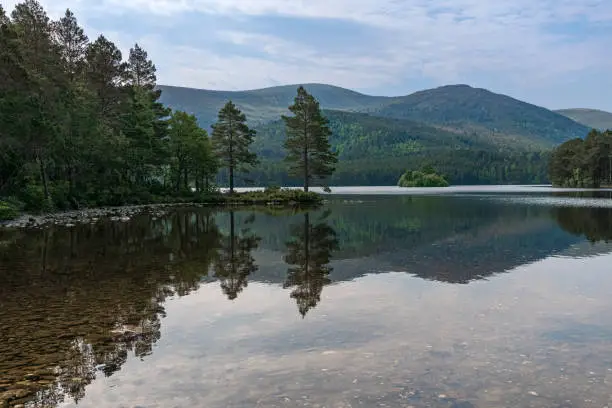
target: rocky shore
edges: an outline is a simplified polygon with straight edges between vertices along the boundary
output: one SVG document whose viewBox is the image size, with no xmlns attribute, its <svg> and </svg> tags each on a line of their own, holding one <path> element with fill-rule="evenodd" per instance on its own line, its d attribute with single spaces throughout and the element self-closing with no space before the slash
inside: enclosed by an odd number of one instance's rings
<svg viewBox="0 0 612 408">
<path fill-rule="evenodd" d="M 102 219 L 125 222 L 130 221 L 134 216 L 146 213 L 155 216 L 162 216 L 167 213 L 170 208 L 183 207 L 204 207 L 204 204 L 186 204 L 167 204 L 141 205 L 117 207 L 108 207 L 79 210 L 65 212 L 36 215 L 25 214 L 13 220 L 0 222 L 0 227 L 13 229 L 24 228 L 40 228 L 55 225 L 59 226 L 72 227 L 78 224 L 94 223 Z"/>
</svg>

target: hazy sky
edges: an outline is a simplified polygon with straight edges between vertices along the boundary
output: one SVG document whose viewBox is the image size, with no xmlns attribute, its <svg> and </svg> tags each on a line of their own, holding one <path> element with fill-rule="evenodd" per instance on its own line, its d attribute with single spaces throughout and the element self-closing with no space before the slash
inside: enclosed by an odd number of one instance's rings
<svg viewBox="0 0 612 408">
<path fill-rule="evenodd" d="M 159 83 L 202 88 L 235 90 L 257 88 L 275 85 L 315 82 L 328 83 L 378 95 L 400 95 L 439 85 L 462 83 L 486 88 L 551 108 L 574 107 L 593 107 L 612 111 L 612 0 L 41 0 L 54 19 L 70 6 L 92 39 L 102 32 L 126 51 L 135 41 L 143 46 L 157 65 Z M 0 0 L 7 10 L 12 10 L 16 0 Z"/>
</svg>

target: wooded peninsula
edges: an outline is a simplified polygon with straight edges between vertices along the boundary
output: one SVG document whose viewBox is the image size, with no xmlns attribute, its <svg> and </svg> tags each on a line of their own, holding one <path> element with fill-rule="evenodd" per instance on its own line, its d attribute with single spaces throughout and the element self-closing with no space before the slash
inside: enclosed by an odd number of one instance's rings
<svg viewBox="0 0 612 408">
<path fill-rule="evenodd" d="M 270 188 L 262 192 L 234 194 L 236 176 L 246 176 L 259 162 L 251 147 L 256 132 L 248 126 L 246 117 L 231 100 L 220 110 L 211 137 L 198 124 L 195 116 L 178 110 L 172 111 L 159 102 L 161 91 L 156 89 L 156 68 L 145 50 L 136 43 L 125 60 L 117 46 L 102 35 L 91 42 L 70 10 L 58 21 L 51 21 L 40 4 L 34 0 L 28 0 L 17 5 L 9 18 L 0 6 L 0 136 L 0 219 L 12 218 L 20 211 L 43 212 L 89 207 L 178 202 L 237 203 L 311 203 L 320 201 L 319 195 L 309 192 L 309 187 L 333 173 L 337 155 L 331 151 L 328 139 L 331 132 L 316 99 L 301 86 L 290 109 L 294 116 L 282 116 L 288 134 L 285 144 L 290 173 L 303 178 L 304 191 Z M 229 194 L 221 194 L 215 182 L 218 172 L 223 169 L 228 173 Z"/>
</svg>

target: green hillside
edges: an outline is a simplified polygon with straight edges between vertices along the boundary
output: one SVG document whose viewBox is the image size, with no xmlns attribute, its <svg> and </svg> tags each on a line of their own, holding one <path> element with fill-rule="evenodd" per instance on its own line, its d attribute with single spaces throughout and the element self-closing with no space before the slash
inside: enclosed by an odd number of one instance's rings
<svg viewBox="0 0 612 408">
<path fill-rule="evenodd" d="M 546 154 L 538 152 L 528 144 L 509 144 L 506 140 L 490 138 L 476 134 L 469 135 L 447 131 L 421 123 L 407 120 L 383 118 L 362 113 L 325 110 L 324 114 L 329 119 L 332 132 L 331 142 L 333 149 L 339 152 L 338 169 L 331 180 L 332 185 L 395 185 L 399 176 L 407 169 L 416 170 L 430 163 L 452 183 L 457 184 L 526 183 L 541 183 L 546 181 Z M 283 122 L 279 120 L 257 127 L 257 135 L 254 147 L 262 159 L 262 164 L 252 176 L 256 184 L 278 183 L 286 185 L 300 182 L 287 177 L 282 160 L 284 156 L 283 143 L 285 139 L 285 130 Z"/>
<path fill-rule="evenodd" d="M 567 109 L 557 110 L 556 112 L 569 118 L 590 128 L 601 130 L 605 130 L 612 129 L 612 113 L 595 109 L 576 108 L 574 109 Z"/>
<path fill-rule="evenodd" d="M 453 184 L 534 183 L 547 183 L 547 150 L 563 141 L 587 135 L 589 128 L 555 112 L 502 95 L 465 85 L 451 85 L 423 91 L 401 97 L 387 97 L 371 96 L 334 86 L 319 84 L 309 84 L 304 87 L 317 98 L 331 122 L 333 148 L 339 152 L 340 164 L 330 183 L 337 185 L 395 185 L 399 176 L 407 170 L 415 170 L 425 165 L 432 165 Z M 273 184 L 298 185 L 300 180 L 290 179 L 281 160 L 285 153 L 282 146 L 285 138 L 284 127 L 279 115 L 288 113 L 287 108 L 292 102 L 298 86 L 291 85 L 246 91 L 213 91 L 163 86 L 161 101 L 170 107 L 195 114 L 202 126 L 208 127 L 215 122 L 218 109 L 230 98 L 246 115 L 251 124 L 257 128 L 255 148 L 263 161 L 249 177 L 257 185 Z"/>
<path fill-rule="evenodd" d="M 502 95 L 464 85 L 454 85 L 421 91 L 402 97 L 369 96 L 343 88 L 321 84 L 308 84 L 304 87 L 319 100 L 322 108 L 352 112 L 367 112 L 379 116 L 423 122 L 472 138 L 476 137 L 494 139 L 501 144 L 529 144 L 539 147 L 550 147 L 576 137 L 584 137 L 589 129 L 558 113 Z M 208 128 L 216 119 L 217 112 L 229 98 L 246 114 L 251 124 L 261 124 L 278 119 L 287 109 L 295 95 L 297 84 L 256 90 L 242 91 L 216 91 L 164 86 L 158 86 L 162 91 L 161 102 L 172 108 L 195 114 L 202 126 Z"/>
<path fill-rule="evenodd" d="M 291 104 L 296 93 L 297 85 L 291 85 L 244 91 L 217 91 L 159 85 L 158 89 L 162 91 L 161 102 L 174 109 L 186 111 L 195 115 L 199 120 L 201 126 L 207 128 L 216 121 L 219 109 L 230 99 L 244 112 L 252 125 L 279 119 L 280 115 L 288 113 L 287 107 Z M 329 85 L 317 84 L 308 84 L 303 86 L 318 99 L 322 107 L 328 109 L 358 111 L 370 111 L 379 109 L 392 98 L 365 95 L 354 91 Z"/>
<path fill-rule="evenodd" d="M 586 127 L 564 116 L 544 108 L 520 101 L 510 97 L 466 85 L 451 85 L 422 91 L 396 99 L 375 113 L 381 116 L 416 120 L 439 126 L 496 137 L 515 137 L 521 139 L 528 139 L 535 143 L 546 145 L 555 145 L 576 137 L 584 137 L 588 131 Z"/>
</svg>

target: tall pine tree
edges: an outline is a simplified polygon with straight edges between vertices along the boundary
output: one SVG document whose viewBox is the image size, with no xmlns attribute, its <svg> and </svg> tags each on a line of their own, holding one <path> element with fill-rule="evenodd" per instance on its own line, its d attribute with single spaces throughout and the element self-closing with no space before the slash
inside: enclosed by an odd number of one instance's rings
<svg viewBox="0 0 612 408">
<path fill-rule="evenodd" d="M 128 74 L 128 81 L 132 86 L 136 86 L 146 88 L 152 91 L 156 83 L 156 68 L 152 61 L 148 59 L 148 53 L 137 44 L 135 44 L 134 48 L 130 49 L 127 68 Z"/>
<path fill-rule="evenodd" d="M 73 81 L 81 75 L 85 66 L 86 56 L 89 40 L 82 27 L 79 26 L 76 18 L 70 10 L 66 10 L 65 15 L 58 21 L 53 24 L 55 40 L 59 46 L 64 66 L 65 72 L 70 76 L 70 80 Z"/>
<path fill-rule="evenodd" d="M 297 89 L 297 95 L 294 100 L 294 104 L 288 108 L 295 116 L 281 116 L 285 123 L 287 137 L 284 146 L 288 153 L 285 159 L 289 164 L 289 174 L 297 176 L 303 176 L 304 191 L 308 191 L 312 182 L 317 179 L 322 180 L 332 175 L 335 170 L 335 165 L 337 161 L 337 154 L 331 150 L 329 139 L 331 132 L 327 118 L 322 113 L 318 101 L 301 86 Z"/>
<path fill-rule="evenodd" d="M 124 84 L 126 73 L 127 64 L 122 61 L 122 53 L 114 44 L 101 34 L 95 41 L 89 45 L 86 56 L 88 69 L 87 74 L 87 79 L 90 87 L 97 95 L 101 116 L 106 119 L 112 122 L 111 118 L 118 113 L 118 106 L 121 102 L 124 96 L 121 88 Z"/>
<path fill-rule="evenodd" d="M 246 116 L 234 105 L 232 101 L 228 101 L 224 107 L 219 111 L 217 123 L 213 125 L 212 141 L 214 149 L 221 161 L 221 166 L 227 168 L 229 172 L 229 179 L 230 193 L 234 193 L 234 177 L 236 171 L 248 172 L 248 165 L 255 166 L 258 162 L 257 155 L 248 149 L 253 142 L 255 134 L 254 130 L 250 129 L 246 123 Z"/>
</svg>

